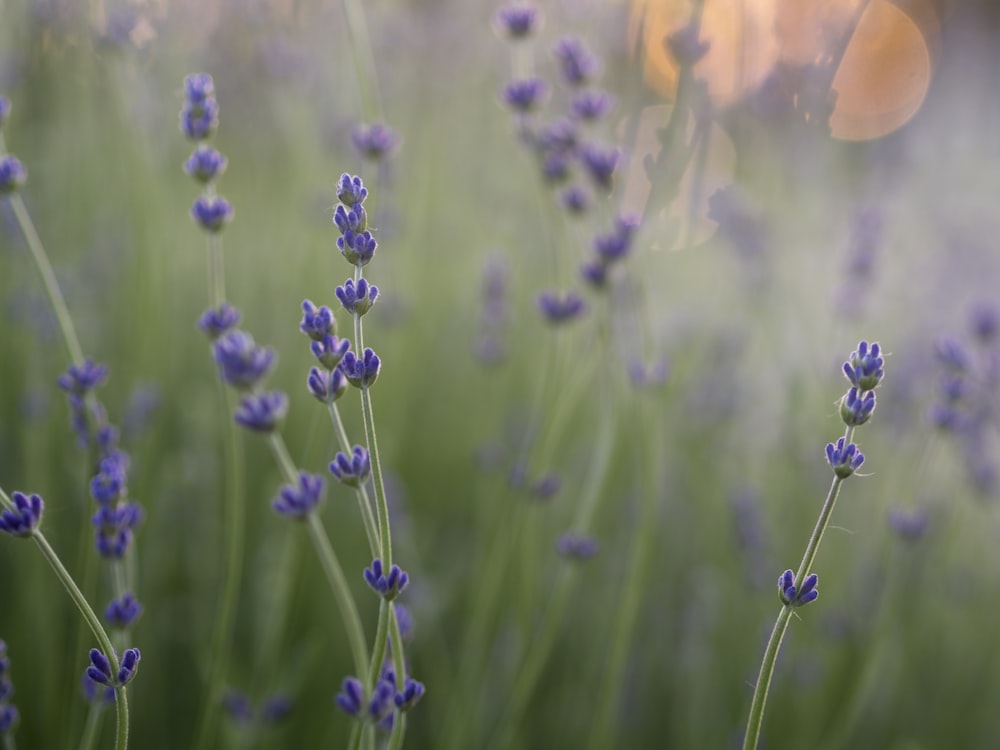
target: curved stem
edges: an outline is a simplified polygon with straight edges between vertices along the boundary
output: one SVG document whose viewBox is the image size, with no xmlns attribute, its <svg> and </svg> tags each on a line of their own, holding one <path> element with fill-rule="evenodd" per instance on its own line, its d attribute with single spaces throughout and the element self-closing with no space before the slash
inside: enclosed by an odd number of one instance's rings
<svg viewBox="0 0 1000 750">
<path fill-rule="evenodd" d="M 100 724 L 100 717 L 103 712 L 103 707 L 98 698 L 90 703 L 84 728 L 80 741 L 78 750 L 91 750 L 94 745 Z"/>
<path fill-rule="evenodd" d="M 754 692 L 742 750 L 755 750 L 758 743 L 767 696 L 781 642 L 787 629 L 793 607 L 785 604 L 780 611 L 765 650 Z M 796 590 L 800 589 L 803 581 L 814 561 L 824 534 L 827 528 L 844 479 L 835 475 L 797 572 L 794 579 Z M 855 428 L 849 425 L 844 434 L 845 442 L 850 442 Z"/>
</svg>

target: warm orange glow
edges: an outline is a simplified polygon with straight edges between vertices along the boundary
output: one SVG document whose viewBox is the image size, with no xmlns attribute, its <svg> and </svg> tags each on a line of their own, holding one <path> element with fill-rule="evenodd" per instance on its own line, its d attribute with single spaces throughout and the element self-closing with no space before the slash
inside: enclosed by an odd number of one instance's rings
<svg viewBox="0 0 1000 750">
<path fill-rule="evenodd" d="M 801 79 L 831 88 L 833 109 L 828 123 L 833 137 L 850 140 L 874 139 L 898 129 L 918 111 L 927 92 L 939 51 L 941 18 L 951 3 L 945 0 L 703 0 L 699 38 L 711 44 L 707 53 L 693 68 L 694 76 L 706 83 L 712 103 L 723 108 L 750 94 L 779 63 L 785 70 L 811 69 L 814 73 Z M 679 65 L 663 42 L 666 37 L 687 25 L 692 20 L 693 4 L 690 0 L 634 0 L 630 29 L 630 46 L 641 51 L 646 83 L 672 100 L 676 93 Z M 795 104 L 800 116 L 810 120 L 827 112 L 816 112 L 813 99 Z"/>
</svg>

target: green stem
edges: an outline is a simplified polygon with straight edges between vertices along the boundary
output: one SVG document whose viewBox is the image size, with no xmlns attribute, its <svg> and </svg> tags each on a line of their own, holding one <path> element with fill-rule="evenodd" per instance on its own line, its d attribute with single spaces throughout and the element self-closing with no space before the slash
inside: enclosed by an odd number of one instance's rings
<svg viewBox="0 0 1000 750">
<path fill-rule="evenodd" d="M 765 650 L 754 692 L 742 750 L 756 750 L 759 738 L 767 696 L 781 642 L 788 626 L 793 607 L 785 604 L 780 611 Z M 827 528 L 844 479 L 835 475 L 797 572 L 794 579 L 796 590 L 800 589 L 803 581 L 814 561 L 824 534 Z M 850 443 L 855 427 L 849 425 L 844 434 L 845 443 Z"/>
<path fill-rule="evenodd" d="M 100 697 L 95 697 L 95 700 L 90 703 L 84 728 L 80 741 L 78 750 L 90 750 L 93 748 L 100 725 L 100 718 L 103 713 L 103 707 L 101 703 Z"/>
<path fill-rule="evenodd" d="M 318 514 L 314 512 L 307 515 L 306 521 L 311 541 L 315 549 L 334 596 L 335 601 L 341 614 L 352 654 L 356 673 L 360 676 L 369 674 L 369 664 L 363 628 L 357 608 L 342 570 Z"/>
<path fill-rule="evenodd" d="M 116 750 L 123 750 L 127 749 L 129 730 L 129 712 L 125 686 L 118 685 L 115 689 L 117 725 L 116 740 Z M 114 671 L 117 673 L 117 667 Z"/>
<path fill-rule="evenodd" d="M 390 603 L 383 598 L 380 603 L 377 627 L 366 688 L 366 693 L 370 696 L 379 679 L 384 660 L 390 619 Z"/>
<path fill-rule="evenodd" d="M 360 389 L 361 393 L 365 432 L 371 464 L 380 544 L 383 564 L 387 570 L 392 564 L 392 557 L 391 538 L 387 504 L 375 429 L 375 423 L 369 386 L 365 386 Z"/>
<path fill-rule="evenodd" d="M 371 46 L 364 9 L 358 0 L 343 0 L 343 7 L 348 27 L 348 32 L 357 79 L 359 95 L 362 101 L 362 111 L 369 121 L 383 119 L 383 112 L 375 66 L 375 59 Z"/>
<path fill-rule="evenodd" d="M 11 733 L 4 733 L 3 738 L 3 744 L 4 750 L 16 750 L 16 746 L 14 738 Z"/>
<path fill-rule="evenodd" d="M 73 363 L 82 363 L 85 359 L 70 315 L 53 269 L 29 214 L 20 195 L 15 193 L 9 196 L 9 201 L 19 226 L 26 241 L 62 334 L 63 341 L 70 359 Z"/>
<path fill-rule="evenodd" d="M 406 728 L 406 713 L 401 711 L 397 711 L 392 731 L 388 745 L 388 750 L 400 750 L 403 744 Z"/>
</svg>

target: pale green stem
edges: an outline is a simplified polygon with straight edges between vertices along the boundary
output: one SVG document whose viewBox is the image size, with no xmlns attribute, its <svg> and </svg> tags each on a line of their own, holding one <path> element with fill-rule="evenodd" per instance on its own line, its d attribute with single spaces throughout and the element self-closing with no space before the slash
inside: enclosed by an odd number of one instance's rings
<svg viewBox="0 0 1000 750">
<path fill-rule="evenodd" d="M 407 716 L 405 712 L 397 711 L 388 745 L 388 750 L 398 750 L 402 748 L 405 736 Z"/>
<path fill-rule="evenodd" d="M 79 750 L 91 750 L 94 746 L 100 724 L 100 718 L 103 712 L 103 708 L 99 696 L 89 705 L 86 721 L 83 732 L 80 739 Z"/>
<path fill-rule="evenodd" d="M 5 733 L 3 736 L 4 750 L 16 750 L 16 746 L 13 734 L 9 733 Z"/>
<path fill-rule="evenodd" d="M 361 389 L 361 395 L 366 437 L 371 464 L 380 543 L 383 564 L 387 570 L 392 564 L 391 534 L 389 524 L 388 510 L 375 429 L 375 423 L 369 386 L 365 386 Z"/>
<path fill-rule="evenodd" d="M 381 557 L 381 550 L 376 521 L 371 508 L 371 504 L 365 485 L 361 484 L 356 489 L 356 495 L 371 553 L 373 557 Z M 346 455 L 351 456 L 352 447 L 335 402 L 331 402 L 327 405 L 331 419 L 341 449 Z"/>
<path fill-rule="evenodd" d="M 362 101 L 362 110 L 366 118 L 370 121 L 383 119 L 383 111 L 375 65 L 375 60 L 370 41 L 365 13 L 359 0 L 343 0 L 343 7 L 348 27 L 348 36 L 350 41 L 355 70 L 357 77 L 359 95 Z"/>
<path fill-rule="evenodd" d="M 78 364 L 84 362 L 84 356 L 70 315 L 53 269 L 29 214 L 20 195 L 16 192 L 8 197 L 19 226 L 24 236 L 61 331 L 64 344 L 71 361 Z"/>
<path fill-rule="evenodd" d="M 781 608 L 766 647 L 754 692 L 742 750 L 756 750 L 758 742 L 769 688 L 780 647 L 794 607 L 786 604 Z M 835 475 L 797 572 L 794 579 L 796 590 L 800 589 L 803 581 L 814 561 L 822 538 L 827 528 L 844 479 Z M 850 443 L 855 428 L 850 425 L 845 432 L 845 443 Z"/>
<path fill-rule="evenodd" d="M 374 687 L 378 682 L 381 673 L 384 660 L 389 627 L 390 613 L 390 603 L 383 598 L 380 603 L 377 627 L 366 688 L 366 694 L 371 695 Z"/>
</svg>

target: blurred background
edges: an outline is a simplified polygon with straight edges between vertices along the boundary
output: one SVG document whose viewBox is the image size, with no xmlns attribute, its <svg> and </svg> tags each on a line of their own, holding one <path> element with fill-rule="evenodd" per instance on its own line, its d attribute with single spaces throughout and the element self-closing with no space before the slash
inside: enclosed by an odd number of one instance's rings
<svg viewBox="0 0 1000 750">
<path fill-rule="evenodd" d="M 822 450 L 843 433 L 836 404 L 847 387 L 839 368 L 861 339 L 880 341 L 889 355 L 876 415 L 855 437 L 867 458 L 860 476 L 847 480 L 815 567 L 822 596 L 793 620 L 770 692 L 762 748 L 985 748 L 999 744 L 1000 663 L 985 646 L 999 625 L 992 597 L 1000 585 L 996 387 L 1000 376 L 1000 93 L 1000 7 L 989 0 L 725 0 L 569 1 L 545 3 L 530 39 L 508 39 L 489 1 L 364 2 L 374 70 L 359 64 L 340 2 L 0 0 L 0 91 L 14 106 L 3 137 L 30 175 L 21 193 L 48 250 L 86 352 L 112 369 L 101 395 L 131 457 L 130 496 L 145 508 L 132 571 L 145 612 L 132 634 L 144 660 L 130 691 L 134 748 L 189 748 L 206 698 L 205 666 L 222 577 L 223 424 L 215 366 L 196 321 L 208 304 L 206 239 L 188 214 L 199 189 L 180 168 L 192 147 L 177 128 L 186 74 L 211 73 L 222 113 L 213 143 L 230 161 L 218 187 L 236 209 L 224 236 L 228 295 L 256 340 L 280 353 L 268 386 L 291 394 L 283 435 L 300 467 L 321 474 L 337 449 L 324 411 L 303 388 L 312 357 L 298 327 L 303 299 L 334 306 L 333 289 L 349 275 L 331 221 L 341 172 L 363 176 L 380 250 L 365 275 L 381 289 L 364 338 L 384 361 L 373 395 L 398 559 L 413 581 L 402 598 L 415 622 L 406 657 L 428 694 L 410 716 L 406 748 L 739 747 L 764 644 L 779 607 L 773 582 L 800 559 L 832 476 Z M 223 713 L 218 748 L 341 747 L 352 725 L 332 699 L 352 667 L 340 619 L 302 528 L 270 510 L 281 480 L 262 439 L 246 434 L 244 574 L 226 684 L 261 710 Z M 43 495 L 46 535 L 100 610 L 109 586 L 93 560 L 88 456 L 76 446 L 58 376 L 70 363 L 8 201 L 0 199 L 0 486 Z M 0 538 L 0 634 L 11 658 L 20 749 L 77 748 L 88 708 L 79 684 L 91 642 L 68 598 L 32 545 Z M 614 108 L 580 138 L 620 150 L 613 183 L 592 184 L 578 167 L 567 183 L 552 178 L 536 145 L 564 119 L 570 97 L 552 48 L 572 34 L 600 61 L 592 84 L 613 96 Z M 371 557 L 349 489 L 329 486 L 323 517 L 372 636 L 378 606 L 360 576 Z M 641 219 L 627 256 L 597 289 L 579 271 L 621 214 Z M 399 148 L 376 165 L 351 144 L 374 81 Z M 513 115 L 500 93 L 513 75 L 547 80 L 550 96 L 535 112 Z M 553 326 L 538 310 L 539 293 L 570 291 L 586 301 L 581 318 Z M 361 443 L 361 410 L 353 390 L 340 402 L 349 433 Z M 577 179 L 589 209 L 569 215 L 563 191 Z M 108 710 L 101 735 L 110 747 L 114 721 Z"/>
</svg>

